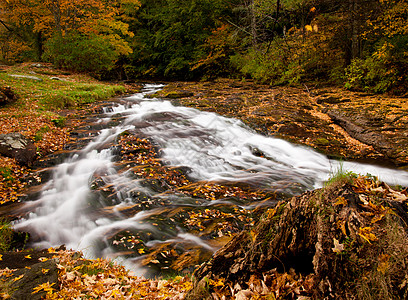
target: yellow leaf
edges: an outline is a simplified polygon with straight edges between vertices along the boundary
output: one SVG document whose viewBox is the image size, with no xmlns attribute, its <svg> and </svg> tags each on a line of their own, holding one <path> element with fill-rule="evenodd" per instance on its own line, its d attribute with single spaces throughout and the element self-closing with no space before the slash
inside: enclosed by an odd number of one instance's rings
<svg viewBox="0 0 408 300">
<path fill-rule="evenodd" d="M 141 249 L 138 249 L 138 253 L 141 254 L 145 253 L 145 250 L 143 248 L 139 248 Z"/>
<path fill-rule="evenodd" d="M 38 260 L 42 262 L 44 262 L 48 260 L 48 258 L 44 257 L 40 257 Z"/>
<path fill-rule="evenodd" d="M 217 287 L 221 287 L 224 286 L 224 279 L 220 278 L 221 279 L 215 280 L 217 281 L 210 279 L 209 284 L 211 286 Z"/>
<path fill-rule="evenodd" d="M 384 217 L 384 215 L 382 214 L 380 215 L 378 215 L 374 216 L 372 220 L 371 219 L 371 223 L 375 223 L 381 221 Z"/>
<path fill-rule="evenodd" d="M 4 256 L 0 254 L 0 262 L 2 260 L 2 256 Z"/>
<path fill-rule="evenodd" d="M 372 233 L 370 232 L 374 229 L 370 227 L 366 227 L 362 228 L 360 226 L 358 235 L 371 244 L 371 241 L 376 241 L 377 239 L 377 237 Z"/>
<path fill-rule="evenodd" d="M 24 274 L 21 275 L 13 279 L 13 282 L 15 282 L 19 280 L 23 277 L 24 277 Z"/>
<path fill-rule="evenodd" d="M 335 204 L 334 204 L 335 206 L 340 205 L 342 205 L 347 206 L 348 202 L 347 201 L 344 197 L 340 196 L 341 197 L 337 197 L 336 200 Z"/>
<path fill-rule="evenodd" d="M 45 274 L 46 274 L 51 270 L 47 269 L 42 269 L 42 273 Z"/>
<path fill-rule="evenodd" d="M 312 32 L 313 30 L 312 26 L 310 25 L 306 25 L 305 27 L 306 31 Z"/>
<path fill-rule="evenodd" d="M 7 293 L 0 293 L 0 298 L 3 299 L 10 299 L 10 295 Z"/>
<path fill-rule="evenodd" d="M 31 259 L 31 255 L 26 255 L 25 258 L 27 259 Z"/>
<path fill-rule="evenodd" d="M 37 293 L 42 290 L 48 293 L 48 292 L 52 292 L 53 290 L 52 286 L 56 283 L 49 284 L 51 283 L 47 282 L 48 283 L 44 283 L 34 288 L 33 289 L 32 295 L 33 294 Z"/>
<path fill-rule="evenodd" d="M 345 220 L 340 220 L 337 222 L 337 226 L 340 230 L 341 228 L 342 233 L 346 236 L 347 236 L 346 227 L 345 228 L 346 222 Z"/>
</svg>

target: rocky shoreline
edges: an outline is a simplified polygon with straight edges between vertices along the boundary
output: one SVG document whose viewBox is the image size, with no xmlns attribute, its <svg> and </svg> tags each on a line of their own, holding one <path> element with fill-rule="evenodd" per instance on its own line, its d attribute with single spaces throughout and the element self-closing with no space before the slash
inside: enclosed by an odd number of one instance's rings
<svg viewBox="0 0 408 300">
<path fill-rule="evenodd" d="M 181 105 L 197 108 L 201 110 L 217 112 L 222 115 L 240 119 L 246 124 L 260 133 L 279 137 L 295 143 L 309 146 L 331 157 L 348 160 L 354 160 L 393 165 L 403 169 L 408 168 L 408 102 L 406 98 L 390 97 L 383 95 L 371 95 L 359 92 L 354 92 L 334 87 L 327 88 L 297 87 L 273 87 L 262 85 L 249 81 L 241 81 L 225 79 L 221 79 L 213 82 L 173 82 L 165 86 L 163 90 L 155 95 L 173 100 Z"/>
</svg>

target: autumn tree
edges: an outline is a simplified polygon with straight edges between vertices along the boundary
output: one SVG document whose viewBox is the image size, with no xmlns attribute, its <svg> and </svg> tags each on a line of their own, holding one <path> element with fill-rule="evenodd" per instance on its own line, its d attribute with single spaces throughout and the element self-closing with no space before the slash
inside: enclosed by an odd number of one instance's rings
<svg viewBox="0 0 408 300">
<path fill-rule="evenodd" d="M 366 45 L 365 50 L 360 57 L 354 57 L 349 65 L 346 69 L 346 87 L 353 89 L 365 90 L 373 92 L 391 92 L 395 94 L 406 94 L 408 90 L 408 77 L 406 73 L 408 66 L 408 59 L 406 54 L 408 51 L 408 27 L 407 23 L 408 11 L 408 1 L 404 0 L 400 1 L 390 0 L 379 0 L 367 10 L 368 15 L 364 29 L 361 33 L 361 38 Z"/>
<path fill-rule="evenodd" d="M 7 21 L 3 21 L 5 27 L 14 28 L 15 33 L 22 28 L 37 37 L 37 48 L 42 48 L 45 42 L 46 57 L 57 64 L 55 65 L 82 71 L 100 71 L 89 69 L 91 65 L 101 63 L 106 67 L 111 67 L 120 55 L 129 55 L 132 51 L 124 37 L 132 37 L 132 33 L 128 29 L 128 25 L 119 19 L 123 12 L 138 8 L 139 2 L 135 0 L 117 0 L 113 1 L 95 0 L 45 0 L 41 1 L 37 0 L 30 1 L 20 0 L 1 1 L 1 8 Z M 94 43 L 94 62 L 89 66 L 71 65 L 79 61 L 76 55 L 90 45 Z M 93 52 L 87 52 L 88 61 Z M 65 51 L 73 49 L 70 53 Z"/>
</svg>

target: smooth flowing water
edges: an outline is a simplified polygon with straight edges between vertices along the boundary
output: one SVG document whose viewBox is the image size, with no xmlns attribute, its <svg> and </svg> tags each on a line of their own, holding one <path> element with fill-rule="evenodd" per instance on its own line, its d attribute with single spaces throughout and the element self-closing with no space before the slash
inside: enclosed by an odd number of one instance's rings
<svg viewBox="0 0 408 300">
<path fill-rule="evenodd" d="M 53 247 L 64 244 L 69 248 L 81 250 L 89 257 L 114 257 L 134 270 L 139 267 L 144 255 L 143 250 L 137 257 L 122 253 L 113 247 L 112 237 L 122 232 L 140 233 L 139 237 L 146 233 L 149 237 L 144 239 L 145 247 L 151 247 L 168 243 L 176 244 L 188 243 L 211 252 L 217 249 L 210 242 L 177 226 L 171 226 L 166 220 L 159 224 L 151 218 L 163 214 L 165 207 L 156 206 L 141 210 L 131 215 L 120 213 L 124 208 L 134 204 L 134 191 L 146 196 L 147 201 L 163 200 L 164 206 L 197 208 L 208 207 L 215 204 L 204 201 L 192 201 L 187 197 L 183 198 L 171 191 L 160 193 L 154 191 L 128 172 L 119 171 L 115 164 L 115 151 L 109 146 L 122 132 L 132 130 L 152 139 L 162 151 L 162 161 L 167 165 L 187 167 L 189 177 L 197 181 L 214 181 L 232 184 L 245 184 L 287 195 L 299 194 L 304 191 L 320 187 L 330 174 L 340 168 L 363 174 L 368 173 L 392 184 L 408 186 L 408 172 L 351 162 L 338 162 L 307 148 L 291 144 L 282 140 L 257 134 L 237 120 L 190 108 L 174 106 L 171 102 L 145 96 L 163 87 L 159 85 L 146 85 L 142 92 L 123 99 L 119 104 L 107 107 L 100 120 L 100 124 L 107 124 L 113 118 L 122 118 L 119 125 L 101 130 L 99 135 L 84 148 L 56 168 L 52 178 L 47 184 L 37 202 L 38 206 L 28 217 L 14 224 L 16 229 L 28 231 L 36 237 L 34 247 Z M 95 199 L 91 182 L 96 173 L 116 191 L 115 198 L 109 205 L 110 215 L 94 212 L 101 209 L 100 204 L 96 210 L 92 204 Z M 244 208 L 246 203 L 237 204 L 236 199 L 225 197 L 221 202 Z"/>
</svg>

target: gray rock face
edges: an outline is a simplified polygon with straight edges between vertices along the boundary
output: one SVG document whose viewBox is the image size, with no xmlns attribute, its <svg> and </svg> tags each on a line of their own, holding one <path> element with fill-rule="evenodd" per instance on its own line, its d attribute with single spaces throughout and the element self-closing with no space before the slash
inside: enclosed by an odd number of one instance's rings
<svg viewBox="0 0 408 300">
<path fill-rule="evenodd" d="M 12 133 L 8 134 L 0 134 L 0 154 L 8 157 L 15 158 L 19 164 L 27 166 L 31 165 L 35 159 L 36 153 L 36 148 L 32 141 L 29 140 L 20 133 Z"/>
</svg>

